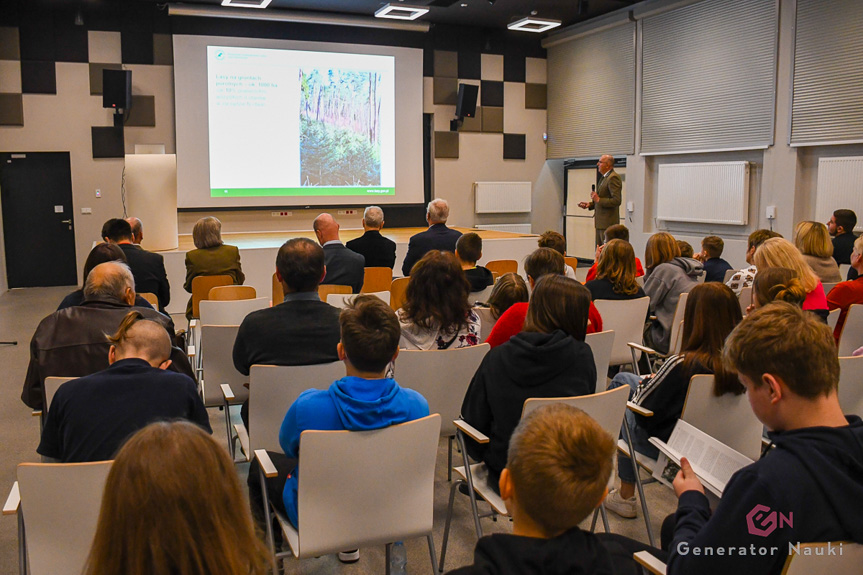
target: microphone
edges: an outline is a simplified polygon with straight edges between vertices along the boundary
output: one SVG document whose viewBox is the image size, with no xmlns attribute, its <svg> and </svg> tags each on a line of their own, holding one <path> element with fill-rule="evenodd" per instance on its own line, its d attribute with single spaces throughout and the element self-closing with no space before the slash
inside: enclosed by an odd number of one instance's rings
<svg viewBox="0 0 863 575">
<path fill-rule="evenodd" d="M 596 188 L 595 184 L 592 184 L 591 187 L 591 191 L 594 192 L 595 192 L 595 186 Z"/>
</svg>

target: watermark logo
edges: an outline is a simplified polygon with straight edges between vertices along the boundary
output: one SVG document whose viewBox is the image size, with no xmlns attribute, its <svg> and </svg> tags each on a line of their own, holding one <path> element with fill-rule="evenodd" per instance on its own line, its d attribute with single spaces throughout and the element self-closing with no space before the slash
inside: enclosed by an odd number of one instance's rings
<svg viewBox="0 0 863 575">
<path fill-rule="evenodd" d="M 749 534 L 763 537 L 767 537 L 777 529 L 784 526 L 793 527 L 793 511 L 787 515 L 772 510 L 765 505 L 757 504 L 753 508 L 746 516 L 747 526 Z"/>
</svg>

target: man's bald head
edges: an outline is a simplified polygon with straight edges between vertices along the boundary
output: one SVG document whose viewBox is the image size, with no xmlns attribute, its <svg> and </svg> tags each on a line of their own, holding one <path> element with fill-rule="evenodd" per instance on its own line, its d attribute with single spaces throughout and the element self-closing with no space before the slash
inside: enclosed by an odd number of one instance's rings
<svg viewBox="0 0 863 575">
<path fill-rule="evenodd" d="M 112 360 L 117 361 L 123 359 L 138 358 L 146 361 L 153 367 L 158 367 L 170 358 L 171 350 L 171 343 L 167 332 L 163 326 L 153 321 L 144 319 L 140 312 L 132 311 L 125 316 L 116 333 L 108 338 L 113 347 Z"/>
<path fill-rule="evenodd" d="M 135 299 L 135 286 L 133 276 L 128 266 L 124 263 L 113 261 L 97 265 L 89 272 L 84 288 L 85 301 L 97 300 L 102 301 L 107 301 L 132 305 Z"/>
<path fill-rule="evenodd" d="M 322 213 L 314 220 L 313 229 L 314 230 L 319 243 L 322 245 L 329 241 L 335 240 L 339 240 L 339 225 L 330 213 Z"/>
<path fill-rule="evenodd" d="M 136 244 L 140 244 L 143 238 L 143 228 L 142 223 L 140 219 L 136 217 L 130 217 L 125 219 L 129 224 L 131 228 L 132 234 L 132 241 Z"/>
</svg>

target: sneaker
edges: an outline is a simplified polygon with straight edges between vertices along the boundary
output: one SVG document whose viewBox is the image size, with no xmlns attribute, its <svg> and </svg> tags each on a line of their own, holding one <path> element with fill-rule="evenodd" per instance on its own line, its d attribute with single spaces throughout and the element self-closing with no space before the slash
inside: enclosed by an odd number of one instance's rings
<svg viewBox="0 0 863 575">
<path fill-rule="evenodd" d="M 637 518 L 637 508 L 635 495 L 628 499 L 623 499 L 617 489 L 613 489 L 609 494 L 604 503 L 606 509 L 613 512 L 619 516 L 625 518 Z"/>
<path fill-rule="evenodd" d="M 358 561 L 360 557 L 359 550 L 355 549 L 356 550 L 343 551 L 338 553 L 338 559 L 343 563 L 348 563 L 346 564 L 354 563 Z"/>
</svg>

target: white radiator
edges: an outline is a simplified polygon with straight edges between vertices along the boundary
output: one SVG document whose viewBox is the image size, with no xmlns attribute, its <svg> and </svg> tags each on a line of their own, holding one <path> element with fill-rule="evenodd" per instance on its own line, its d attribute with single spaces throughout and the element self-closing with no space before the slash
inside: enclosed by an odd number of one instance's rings
<svg viewBox="0 0 863 575">
<path fill-rule="evenodd" d="M 663 164 L 659 166 L 658 186 L 657 219 L 671 221 L 745 225 L 748 221 L 749 191 L 749 163 L 744 161 L 734 162 L 678 164 Z"/>
<path fill-rule="evenodd" d="M 528 234 L 532 233 L 531 223 L 525 223 L 523 224 L 494 224 L 474 225 L 475 228 L 483 230 L 490 230 L 515 233 L 521 233 Z"/>
<path fill-rule="evenodd" d="M 475 198 L 475 213 L 515 213 L 530 212 L 532 208 L 531 201 L 531 182 L 474 182 Z"/>
<path fill-rule="evenodd" d="M 830 220 L 833 212 L 838 209 L 850 209 L 859 214 L 863 214 L 863 157 L 837 157 L 835 158 L 820 158 L 818 168 L 815 217 L 818 221 L 826 223 Z M 857 231 L 863 230 L 863 221 L 858 220 Z"/>
</svg>

